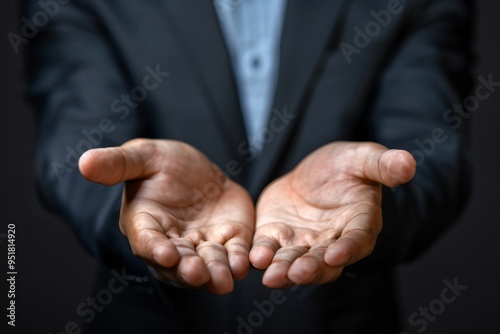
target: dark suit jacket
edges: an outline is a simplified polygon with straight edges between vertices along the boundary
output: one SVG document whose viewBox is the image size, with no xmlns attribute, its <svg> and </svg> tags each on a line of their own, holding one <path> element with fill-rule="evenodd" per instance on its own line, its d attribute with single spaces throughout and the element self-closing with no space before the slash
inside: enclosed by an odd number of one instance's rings
<svg viewBox="0 0 500 334">
<path fill-rule="evenodd" d="M 384 226 L 373 255 L 346 270 L 351 278 L 328 286 L 301 288 L 291 292 L 299 302 L 289 302 L 258 326 L 253 326 L 247 316 L 259 308 L 251 301 L 269 299 L 271 291 L 260 286 L 260 273 L 254 272 L 227 297 L 209 297 L 199 291 L 162 288 L 170 307 L 166 313 L 179 320 L 184 309 L 199 303 L 198 316 L 206 321 L 206 327 L 234 332 L 248 325 L 253 330 L 288 326 L 296 332 L 314 333 L 322 328 L 336 328 L 335 321 L 344 321 L 346 328 L 357 328 L 365 314 L 379 314 L 384 293 L 391 295 L 388 270 L 400 261 L 416 256 L 449 225 L 461 209 L 467 196 L 468 178 L 461 117 L 447 111 L 456 103 L 461 103 L 469 88 L 469 7 L 466 1 L 456 0 L 389 1 L 385 0 L 288 1 L 282 39 L 278 85 L 263 152 L 255 160 L 249 153 L 233 72 L 219 24 L 211 1 L 120 1 L 75 0 L 52 7 L 51 19 L 29 41 L 30 94 L 35 104 L 38 123 L 37 162 L 38 188 L 45 202 L 65 218 L 86 248 L 106 264 L 140 276 L 148 273 L 144 264 L 132 255 L 127 241 L 120 233 L 118 227 L 121 187 L 104 187 L 84 181 L 76 166 L 77 157 L 87 148 L 118 145 L 135 137 L 166 138 L 184 141 L 199 149 L 257 198 L 266 184 L 294 167 L 304 156 L 324 144 L 340 140 L 368 140 L 413 152 L 418 162 L 417 174 L 410 184 L 393 190 L 385 189 L 383 203 Z M 44 9 L 35 1 L 26 1 L 25 12 L 28 19 Z M 198 332 L 193 321 L 185 327 L 187 332 Z M 228 1 L 227 11 L 239 1 Z M 347 310 L 359 310 L 347 316 Z M 247 322 L 243 326 L 238 316 Z"/>
</svg>

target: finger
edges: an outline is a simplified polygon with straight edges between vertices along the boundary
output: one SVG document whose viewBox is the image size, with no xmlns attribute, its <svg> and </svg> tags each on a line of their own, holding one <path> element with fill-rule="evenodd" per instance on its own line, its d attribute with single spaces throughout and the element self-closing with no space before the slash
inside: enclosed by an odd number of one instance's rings
<svg viewBox="0 0 500 334">
<path fill-rule="evenodd" d="M 314 245 L 309 251 L 302 256 L 298 258 L 292 263 L 288 272 L 288 278 L 294 283 L 298 285 L 313 284 L 322 284 L 333 281 L 340 276 L 343 267 L 332 267 L 327 265 L 324 260 L 326 251 L 328 247 L 333 241 L 329 241 L 326 243 Z"/>
<path fill-rule="evenodd" d="M 151 160 L 150 157 L 154 156 L 155 146 L 153 141 L 141 139 L 135 139 L 117 147 L 93 149 L 85 152 L 80 158 L 79 163 L 79 169 L 84 177 L 93 182 L 105 185 L 114 185 L 124 181 L 146 177 L 153 172 L 149 170 L 150 166 L 145 162 Z"/>
<path fill-rule="evenodd" d="M 408 152 L 403 150 L 388 150 L 382 146 L 373 144 L 364 144 L 364 149 L 369 150 L 364 154 L 365 158 L 362 166 L 362 174 L 368 179 L 389 187 L 395 187 L 408 182 L 412 179 L 416 171 L 416 162 L 412 155 Z"/>
<path fill-rule="evenodd" d="M 367 214 L 360 214 L 353 219 L 345 228 L 340 238 L 329 246 L 325 253 L 324 260 L 327 265 L 334 267 L 342 267 L 354 263 L 371 254 L 375 245 L 377 237 L 381 229 L 382 225 L 381 219 L 377 218 L 374 218 Z"/>
<path fill-rule="evenodd" d="M 235 238 L 230 240 L 224 245 L 227 251 L 229 264 L 230 269 L 233 277 L 237 280 L 242 280 L 248 274 L 249 270 L 249 251 L 250 247 L 249 243 L 239 238 Z"/>
<path fill-rule="evenodd" d="M 270 288 L 277 288 L 290 286 L 294 283 L 289 279 L 288 274 L 289 270 L 293 262 L 300 257 L 307 253 L 307 248 L 300 246 L 287 246 L 279 249 L 276 253 L 270 266 L 266 270 L 262 280 L 264 285 Z"/>
<path fill-rule="evenodd" d="M 219 243 L 213 242 L 204 242 L 197 246 L 196 251 L 203 260 L 209 272 L 210 278 L 206 286 L 209 292 L 216 294 L 225 294 L 232 291 L 234 284 L 229 265 L 228 255 L 225 247 Z"/>
<path fill-rule="evenodd" d="M 120 227 L 123 233 L 128 239 L 134 255 L 138 256 L 154 266 L 171 267 L 177 264 L 180 258 L 175 245 L 166 237 L 162 228 L 155 218 L 151 214 L 139 212 L 135 214 L 130 221 L 120 221 Z"/>
<path fill-rule="evenodd" d="M 210 281 L 210 274 L 204 261 L 198 254 L 190 241 L 182 238 L 172 238 L 171 241 L 175 246 L 180 258 L 177 266 L 170 268 L 161 268 L 157 267 L 155 268 L 161 279 L 172 281 L 181 285 L 181 286 L 194 287 L 200 287 L 206 284 Z"/>
<path fill-rule="evenodd" d="M 276 253 L 281 246 L 277 240 L 269 238 L 264 236 L 260 236 L 256 235 L 254 238 L 254 242 L 249 254 L 249 259 L 253 266 L 259 269 L 266 269 L 271 264 Z"/>
</svg>

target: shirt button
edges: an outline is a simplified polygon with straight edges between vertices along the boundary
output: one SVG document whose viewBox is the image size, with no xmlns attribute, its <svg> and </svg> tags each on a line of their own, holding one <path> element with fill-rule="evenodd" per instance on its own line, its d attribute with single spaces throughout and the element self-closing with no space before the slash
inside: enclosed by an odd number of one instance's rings
<svg viewBox="0 0 500 334">
<path fill-rule="evenodd" d="M 251 59 L 251 64 L 252 68 L 257 69 L 260 67 L 261 63 L 261 61 L 259 57 L 253 57 L 252 61 Z"/>
</svg>

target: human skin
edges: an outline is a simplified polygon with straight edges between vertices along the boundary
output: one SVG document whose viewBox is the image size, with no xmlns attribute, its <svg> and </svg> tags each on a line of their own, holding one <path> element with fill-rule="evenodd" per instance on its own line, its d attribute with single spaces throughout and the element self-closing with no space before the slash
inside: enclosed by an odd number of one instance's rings
<svg viewBox="0 0 500 334">
<path fill-rule="evenodd" d="M 82 175 L 90 181 L 105 185 L 125 183 L 120 216 L 120 229 L 128 239 L 133 253 L 155 269 L 159 278 L 184 286 L 202 287 L 215 294 L 225 294 L 233 289 L 235 279 L 241 281 L 248 273 L 250 264 L 264 271 L 263 284 L 275 288 L 301 284 L 321 284 L 336 280 L 344 267 L 370 255 L 382 226 L 382 186 L 395 187 L 411 180 L 415 172 L 416 164 L 410 153 L 400 150 L 390 150 L 376 143 L 335 142 L 319 148 L 306 157 L 296 168 L 267 186 L 255 206 L 246 190 L 223 175 L 219 168 L 199 151 L 185 143 L 167 140 L 135 139 L 117 147 L 91 150 L 82 155 L 79 165 Z"/>
</svg>

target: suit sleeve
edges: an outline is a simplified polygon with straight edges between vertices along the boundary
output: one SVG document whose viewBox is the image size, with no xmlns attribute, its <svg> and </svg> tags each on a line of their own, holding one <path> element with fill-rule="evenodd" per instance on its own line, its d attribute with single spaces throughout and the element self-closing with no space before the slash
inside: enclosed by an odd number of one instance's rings
<svg viewBox="0 0 500 334">
<path fill-rule="evenodd" d="M 459 0 L 405 2 L 410 6 L 420 7 L 408 12 L 403 31 L 384 67 L 373 98 L 368 127 L 373 140 L 391 148 L 406 149 L 413 154 L 417 162 L 417 172 L 415 178 L 408 185 L 395 189 L 384 189 L 383 200 L 384 226 L 373 255 L 363 262 L 369 266 L 375 266 L 389 258 L 396 261 L 413 258 L 420 253 L 448 227 L 463 209 L 469 193 L 469 169 L 467 159 L 465 136 L 467 119 L 461 117 L 453 111 L 454 105 L 461 105 L 470 91 L 472 81 L 469 73 L 470 59 L 469 43 L 471 30 L 470 14 L 471 9 L 467 2 Z"/>
<path fill-rule="evenodd" d="M 90 183 L 83 178 L 77 167 L 78 158 L 85 151 L 91 148 L 119 145 L 128 140 L 142 135 L 140 120 L 137 114 L 140 107 L 130 108 L 127 114 L 117 113 L 116 103 L 122 95 L 130 92 L 131 80 L 106 33 L 92 9 L 77 0 L 59 5 L 57 14 L 50 17 L 47 24 L 39 28 L 34 37 L 30 39 L 28 58 L 29 94 L 35 108 L 37 125 L 36 162 L 37 189 L 45 204 L 63 217 L 69 224 L 86 249 L 109 264 L 124 266 L 141 273 L 145 270 L 144 264 L 132 255 L 128 242 L 120 233 L 118 225 L 122 186 L 106 187 Z M 25 1 L 24 10 L 26 17 L 32 17 L 41 10 L 37 1 Z"/>
</svg>

